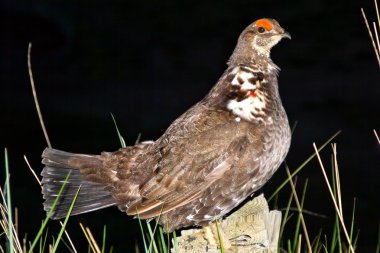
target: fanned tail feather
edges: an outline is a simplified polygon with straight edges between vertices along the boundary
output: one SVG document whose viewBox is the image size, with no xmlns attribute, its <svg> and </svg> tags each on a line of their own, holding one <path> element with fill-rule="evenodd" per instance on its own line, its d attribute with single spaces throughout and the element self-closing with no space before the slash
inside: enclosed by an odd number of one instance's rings
<svg viewBox="0 0 380 253">
<path fill-rule="evenodd" d="M 51 218 L 54 219 L 60 219 L 66 217 L 72 202 L 80 186 L 81 187 L 73 209 L 70 215 L 76 215 L 96 210 L 115 205 L 115 201 L 109 191 L 105 190 L 105 185 L 99 183 L 87 181 L 80 173 L 79 169 L 83 167 L 95 167 L 101 165 L 101 161 L 95 156 L 70 153 L 50 148 L 46 148 L 42 155 L 43 160 L 42 162 L 45 166 L 41 174 L 43 176 L 42 183 L 42 188 L 43 198 L 45 199 L 44 206 L 44 210 L 48 212 L 52 207 L 55 200 L 69 172 L 72 171 L 54 209 Z"/>
</svg>

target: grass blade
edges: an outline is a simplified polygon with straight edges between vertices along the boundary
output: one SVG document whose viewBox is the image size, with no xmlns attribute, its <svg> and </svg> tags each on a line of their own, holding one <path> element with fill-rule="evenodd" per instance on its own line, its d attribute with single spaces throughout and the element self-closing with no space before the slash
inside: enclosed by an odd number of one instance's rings
<svg viewBox="0 0 380 253">
<path fill-rule="evenodd" d="M 173 231 L 173 246 L 175 250 L 175 253 L 179 253 L 178 241 L 177 238 L 176 233 L 177 232 Z"/>
<path fill-rule="evenodd" d="M 286 223 L 288 222 L 288 216 L 290 219 L 289 214 L 291 205 L 293 198 L 293 194 L 290 194 L 290 195 L 285 212 L 281 226 L 279 236 L 279 238 L 282 238 Z M 282 244 L 282 240 L 279 240 L 279 245 L 278 247 L 279 249 L 282 248 L 280 244 L 281 242 Z M 296 182 L 295 183 L 296 185 Z"/>
<path fill-rule="evenodd" d="M 331 197 L 337 214 L 343 230 L 345 236 L 348 244 L 349 244 L 349 251 L 347 252 L 355 252 L 353 248 L 352 243 L 350 240 L 343 218 L 342 214 L 342 210 L 340 210 L 338 206 L 337 201 L 334 197 L 332 189 L 325 170 L 324 166 L 320 157 L 319 152 L 314 142 L 313 145 L 313 146 L 318 159 L 319 164 L 327 186 Z"/>
<path fill-rule="evenodd" d="M 378 143 L 379 145 L 380 143 L 380 139 L 378 135 L 376 130 L 374 129 L 373 131 Z"/>
<path fill-rule="evenodd" d="M 55 208 L 62 193 L 71 174 L 71 170 L 70 170 L 66 177 L 64 182 L 63 182 L 62 186 L 59 191 L 57 196 L 54 201 L 52 207 L 47 214 L 46 218 L 45 219 L 34 240 L 28 252 L 31 253 L 38 242 L 40 237 L 41 237 L 44 230 L 53 212 L 54 208 Z"/>
<path fill-rule="evenodd" d="M 148 248 L 146 243 L 146 239 L 144 233 L 144 231 L 141 220 L 139 217 L 139 215 L 137 211 L 137 216 L 141 232 L 142 236 L 143 243 L 144 245 L 145 253 L 148 253 Z"/>
<path fill-rule="evenodd" d="M 330 252 L 334 252 L 338 241 L 339 234 L 340 232 L 339 227 L 339 223 L 337 214 L 336 213 L 335 218 L 333 230 L 331 241 L 330 250 Z"/>
<path fill-rule="evenodd" d="M 296 251 L 296 248 L 299 244 L 299 233 L 301 222 L 304 203 L 306 192 L 307 187 L 308 183 L 308 180 L 306 180 L 303 190 L 302 195 L 300 206 L 299 213 L 297 220 L 295 232 L 294 237 L 293 247 L 293 251 Z"/>
<path fill-rule="evenodd" d="M 368 31 L 372 44 L 374 51 L 378 62 L 379 68 L 380 66 L 380 55 L 377 49 L 376 43 L 369 25 L 364 11 L 362 7 L 361 9 L 361 12 L 365 22 L 366 27 Z"/>
<path fill-rule="evenodd" d="M 358 231 L 353 242 L 353 243 L 354 248 L 357 244 L 358 238 L 359 238 L 360 230 L 358 230 Z"/>
<path fill-rule="evenodd" d="M 217 220 L 216 218 L 215 223 L 217 229 L 218 237 L 221 253 L 224 253 L 225 251 L 224 246 L 223 239 L 221 234 L 220 223 L 218 219 Z"/>
<path fill-rule="evenodd" d="M 321 247 L 319 247 L 320 239 L 322 234 L 322 230 L 320 230 L 312 245 L 313 245 L 313 253 L 319 252 L 319 248 Z"/>
<path fill-rule="evenodd" d="M 301 219 L 301 221 L 303 229 L 305 235 L 305 239 L 307 243 L 309 253 L 312 253 L 312 250 L 309 238 L 308 233 L 305 222 L 303 216 L 301 207 L 297 194 L 293 181 L 291 178 L 291 175 L 288 167 L 286 167 L 286 172 L 288 176 L 290 184 L 294 197 Z"/>
<path fill-rule="evenodd" d="M 152 232 L 151 226 L 149 222 L 147 222 L 147 226 L 150 237 L 150 243 L 149 247 L 148 252 L 152 252 L 151 251 L 153 245 L 153 251 L 156 253 L 158 253 L 158 250 L 157 245 L 155 239 L 155 232 L 158 225 L 157 222 L 154 229 Z"/>
<path fill-rule="evenodd" d="M 103 236 L 102 247 L 102 251 L 100 252 L 104 253 L 105 251 L 106 237 L 106 225 L 104 225 L 103 232 Z"/>
<path fill-rule="evenodd" d="M 39 252 L 44 252 L 46 245 L 48 234 L 48 228 L 45 233 L 45 236 L 43 240 L 42 246 L 42 250 Z"/>
<path fill-rule="evenodd" d="M 286 253 L 292 253 L 293 252 L 292 249 L 290 240 L 287 241 L 288 252 Z"/>
<path fill-rule="evenodd" d="M 113 120 L 117 133 L 118 137 L 122 147 L 125 148 L 126 146 L 125 140 L 124 139 L 120 133 L 120 132 L 117 125 L 116 121 L 112 113 L 111 112 L 111 116 Z"/>
<path fill-rule="evenodd" d="M 161 246 L 163 253 L 168 253 L 168 249 L 169 250 L 167 247 L 164 236 L 162 227 L 160 225 L 159 227 L 159 234 L 161 245 Z"/>
<path fill-rule="evenodd" d="M 356 204 L 356 198 L 354 198 L 353 207 L 351 220 L 350 233 L 350 240 L 353 241 L 353 237 L 354 225 L 355 218 Z M 355 247 L 355 244 L 354 245 Z"/>
<path fill-rule="evenodd" d="M 35 86 L 32 69 L 31 62 L 31 53 L 32 43 L 29 43 L 28 48 L 28 53 L 27 57 L 29 77 L 30 78 L 30 82 L 32 89 L 33 96 L 37 112 L 42 130 L 46 141 L 49 148 L 53 147 L 52 146 L 46 129 L 41 111 L 38 100 Z"/>
<path fill-rule="evenodd" d="M 167 233 L 167 253 L 170 253 L 170 238 L 172 234 L 173 236 L 173 232 L 171 233 Z M 166 231 L 169 231 L 169 225 L 167 221 L 166 226 Z"/>
<path fill-rule="evenodd" d="M 86 239 L 89 244 L 89 249 L 90 247 L 92 251 L 96 253 L 100 253 L 101 252 L 99 247 L 91 232 L 91 231 L 87 226 L 85 227 L 80 221 L 79 224 Z M 89 251 L 90 253 L 90 250 Z"/>
<path fill-rule="evenodd" d="M 339 218 L 336 212 L 335 215 L 335 219 L 334 224 L 332 237 L 331 241 L 330 252 L 335 252 L 335 250 L 338 244 L 338 249 L 340 253 L 342 251 L 342 247 L 340 235 L 341 231 L 340 229 Z M 332 169 L 331 173 L 332 181 L 332 187 L 334 198 L 337 199 L 337 194 L 338 196 L 337 189 L 337 184 L 335 171 L 337 167 L 335 161 L 334 156 L 332 156 L 332 165 L 331 163 Z"/>
<path fill-rule="evenodd" d="M 9 248 L 9 252 L 14 252 L 14 246 L 12 226 L 13 223 L 12 212 L 11 200 L 10 183 L 9 164 L 8 159 L 8 153 L 6 147 L 4 151 L 5 161 L 5 166 L 6 184 L 5 188 L 6 192 L 6 200 L 8 212 L 7 211 L 8 217 L 8 236 Z"/>
<path fill-rule="evenodd" d="M 64 221 L 57 238 L 52 252 L 55 253 L 57 249 L 62 236 L 65 230 L 65 228 L 69 219 L 71 213 L 77 198 L 81 188 L 81 185 L 80 185 L 72 202 L 69 209 Z"/>
</svg>

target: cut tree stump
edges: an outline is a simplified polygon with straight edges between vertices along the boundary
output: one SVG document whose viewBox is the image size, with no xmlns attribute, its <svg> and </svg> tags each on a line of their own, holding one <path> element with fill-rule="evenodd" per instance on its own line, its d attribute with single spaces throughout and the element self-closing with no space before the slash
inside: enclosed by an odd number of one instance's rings
<svg viewBox="0 0 380 253">
<path fill-rule="evenodd" d="M 224 252 L 229 253 L 235 252 L 242 253 L 272 253 L 277 252 L 277 248 L 280 228 L 281 224 L 281 212 L 276 210 L 270 211 L 266 200 L 262 194 L 261 194 L 221 221 L 218 221 L 220 230 L 221 240 L 224 246 Z M 208 226 L 197 229 L 181 230 L 181 236 L 177 237 L 178 245 L 178 251 L 181 253 L 203 253 L 208 252 L 212 253 L 221 252 L 217 229 L 215 221 Z M 173 247 L 171 250 L 172 253 L 176 252 Z"/>
</svg>

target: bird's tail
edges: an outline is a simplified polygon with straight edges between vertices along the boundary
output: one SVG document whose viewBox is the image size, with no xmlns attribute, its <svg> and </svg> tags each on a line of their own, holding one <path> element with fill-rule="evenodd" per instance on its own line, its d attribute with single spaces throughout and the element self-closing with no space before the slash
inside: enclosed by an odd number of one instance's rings
<svg viewBox="0 0 380 253">
<path fill-rule="evenodd" d="M 45 166 L 41 174 L 43 176 L 42 183 L 42 193 L 45 200 L 44 204 L 44 210 L 48 212 L 52 208 L 54 201 L 58 198 L 57 203 L 52 212 L 51 219 L 58 219 L 66 217 L 73 200 L 80 186 L 79 193 L 75 202 L 71 215 L 76 215 L 92 211 L 111 206 L 116 204 L 109 191 L 105 190 L 105 185 L 99 183 L 87 181 L 80 173 L 79 169 L 84 168 L 96 168 L 103 164 L 97 156 L 70 153 L 50 148 L 46 148 L 42 155 L 42 162 Z M 70 171 L 71 172 L 64 188 L 60 196 L 58 197 L 60 189 L 64 183 L 67 176 Z"/>
</svg>

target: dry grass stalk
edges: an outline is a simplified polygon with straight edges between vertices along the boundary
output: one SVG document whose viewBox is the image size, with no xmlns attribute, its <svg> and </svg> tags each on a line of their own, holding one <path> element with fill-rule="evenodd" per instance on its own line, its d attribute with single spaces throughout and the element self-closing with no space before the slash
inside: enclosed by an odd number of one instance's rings
<svg viewBox="0 0 380 253">
<path fill-rule="evenodd" d="M 21 253 L 23 252 L 21 246 L 17 232 L 13 223 L 9 224 L 8 221 L 8 212 L 9 212 L 8 208 L 6 204 L 5 196 L 1 187 L 0 188 L 0 194 L 2 199 L 2 203 L 0 203 L 0 209 L 1 215 L 0 224 L 3 229 L 4 232 L 9 239 L 10 237 L 9 230 L 13 234 L 13 238 L 12 242 L 14 245 L 14 249 L 16 253 L 20 252 Z"/>
<path fill-rule="evenodd" d="M 98 245 L 91 232 L 91 231 L 88 227 L 84 227 L 82 223 L 80 221 L 79 224 L 93 252 L 97 253 L 101 253 L 100 247 Z"/>
<path fill-rule="evenodd" d="M 343 210 L 342 204 L 342 200 L 341 195 L 342 197 L 341 190 L 341 186 L 340 181 L 339 170 L 337 160 L 337 155 L 336 144 L 332 144 L 333 154 L 334 169 L 334 173 L 335 177 L 336 186 L 338 205 L 340 210 Z M 343 212 L 342 214 L 342 219 L 343 217 Z"/>
<path fill-rule="evenodd" d="M 301 206 L 299 201 L 298 196 L 296 191 L 295 186 L 291 177 L 291 174 L 288 167 L 286 165 L 286 170 L 289 180 L 292 191 L 299 213 L 301 220 L 302 227 L 305 234 L 305 239 L 307 244 L 308 250 L 309 253 L 312 253 L 312 249 L 309 238 L 308 233 L 304 219 Z M 300 243 L 298 246 L 300 247 Z M 299 252 L 301 251 L 296 251 Z"/>
<path fill-rule="evenodd" d="M 47 143 L 50 148 L 52 147 L 51 144 L 43 119 L 37 96 L 37 95 L 34 82 L 33 74 L 31 64 L 31 51 L 32 45 L 33 44 L 29 43 L 28 48 L 28 53 L 27 57 L 28 61 L 28 69 L 30 81 L 32 89 L 33 96 L 37 112 L 39 117 L 40 123 L 41 126 Z"/>
<path fill-rule="evenodd" d="M 337 214 L 343 230 L 344 234 L 349 245 L 349 249 L 348 253 L 353 252 L 351 253 L 355 253 L 354 249 L 353 247 L 348 233 L 343 219 L 342 210 L 338 204 L 333 192 L 332 188 L 326 173 L 324 166 L 322 162 L 317 148 L 315 143 L 313 143 L 313 146 L 319 162 L 321 170 L 328 188 L 331 197 Z M 334 158 L 335 161 L 336 159 L 336 152 L 333 152 Z M 335 167 L 335 171 L 339 168 Z M 338 199 L 342 198 L 338 195 Z M 342 200 L 337 200 L 340 201 Z"/>
<path fill-rule="evenodd" d="M 380 139 L 378 135 L 376 130 L 373 130 L 375 136 L 379 144 L 380 144 Z"/>
<path fill-rule="evenodd" d="M 42 184 L 40 180 L 35 172 L 31 166 L 26 156 L 25 155 L 23 156 L 26 163 L 28 167 L 38 183 L 39 183 L 39 184 L 42 188 Z"/>
<path fill-rule="evenodd" d="M 373 27 L 375 35 L 374 37 L 373 34 L 368 22 L 367 18 L 363 9 L 364 8 L 361 8 L 361 12 L 364 19 L 365 23 L 367 29 L 373 46 L 378 63 L 378 64 L 380 68 L 380 46 L 378 33 L 376 24 L 377 23 L 373 22 Z M 374 0 L 375 9 L 376 13 L 377 20 L 379 31 L 380 29 L 380 17 L 377 2 L 378 1 Z"/>
<path fill-rule="evenodd" d="M 302 238 L 302 234 L 299 234 L 298 240 L 297 251 L 295 252 L 300 253 L 301 253 Z"/>
<path fill-rule="evenodd" d="M 32 91 L 34 100 L 36 108 L 39 118 L 40 122 L 48 147 L 52 147 L 43 119 L 41 111 L 38 100 L 34 81 L 31 62 L 31 51 L 32 45 L 33 44 L 29 43 L 28 48 L 27 61 L 28 59 L 28 70 Z M 25 155 L 24 156 L 24 160 L 25 160 L 28 167 L 39 184 L 41 188 L 42 187 L 41 180 L 40 180 L 28 161 Z M 74 252 L 77 252 L 75 247 L 66 229 L 64 232 L 71 246 L 71 250 Z M 60 220 L 60 225 L 63 226 L 63 224 Z"/>
</svg>

